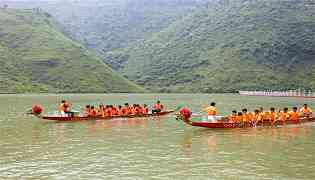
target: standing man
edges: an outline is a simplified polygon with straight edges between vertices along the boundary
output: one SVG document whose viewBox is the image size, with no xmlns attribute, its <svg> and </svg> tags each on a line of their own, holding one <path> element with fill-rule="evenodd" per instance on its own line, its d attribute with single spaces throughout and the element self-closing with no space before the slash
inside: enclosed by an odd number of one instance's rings
<svg viewBox="0 0 315 180">
<path fill-rule="evenodd" d="M 211 102 L 209 107 L 208 107 L 204 110 L 207 112 L 208 116 L 208 121 L 214 121 L 216 120 L 216 116 L 217 112 L 215 105 L 216 107 L 216 103 L 215 102 Z"/>
</svg>

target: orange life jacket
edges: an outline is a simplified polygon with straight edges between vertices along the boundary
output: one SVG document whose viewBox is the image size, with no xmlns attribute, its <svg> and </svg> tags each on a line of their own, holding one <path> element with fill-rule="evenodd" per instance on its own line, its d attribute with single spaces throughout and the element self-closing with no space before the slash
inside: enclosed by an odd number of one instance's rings
<svg viewBox="0 0 315 180">
<path fill-rule="evenodd" d="M 114 106 L 111 110 L 111 115 L 118 115 L 118 111 Z"/>
<path fill-rule="evenodd" d="M 142 114 L 143 112 L 143 111 L 142 107 L 136 107 L 136 114 Z"/>
<path fill-rule="evenodd" d="M 290 120 L 298 121 L 300 116 L 299 112 L 296 112 L 292 111 L 288 114 L 290 115 Z"/>
<path fill-rule="evenodd" d="M 123 109 L 121 108 L 122 109 L 118 109 L 118 115 L 120 116 L 124 115 Z"/>
<path fill-rule="evenodd" d="M 209 116 L 215 116 L 216 114 L 216 108 L 214 106 L 210 106 L 206 109 Z"/>
<path fill-rule="evenodd" d="M 262 115 L 261 113 L 257 113 L 259 114 L 254 114 L 253 119 L 252 120 L 256 122 L 262 121 L 263 120 Z"/>
<path fill-rule="evenodd" d="M 154 109 L 158 110 L 162 110 L 163 109 L 163 105 L 162 104 L 158 104 L 158 103 L 154 105 Z"/>
<path fill-rule="evenodd" d="M 61 103 L 59 107 L 59 112 L 65 112 L 66 110 L 65 106 L 64 105 L 66 104 L 62 103 Z"/>
<path fill-rule="evenodd" d="M 264 112 L 262 115 L 262 120 L 266 121 L 270 121 L 271 120 L 271 116 L 270 112 Z"/>
<path fill-rule="evenodd" d="M 144 107 L 143 110 L 143 114 L 148 114 L 149 112 L 149 111 L 148 107 Z"/>
<path fill-rule="evenodd" d="M 91 109 L 90 112 L 89 116 L 90 114 L 90 116 L 95 117 L 97 116 L 97 111 L 95 109 Z"/>
<path fill-rule="evenodd" d="M 289 120 L 290 116 L 291 115 L 287 112 L 281 112 L 280 115 L 280 120 L 283 121 Z"/>
<path fill-rule="evenodd" d="M 136 114 L 136 108 L 135 107 L 131 107 L 130 110 L 132 115 L 133 113 L 133 115 Z"/>
<path fill-rule="evenodd" d="M 312 111 L 309 107 L 305 108 L 303 106 L 300 110 L 300 112 L 305 113 L 303 114 L 308 114 L 312 113 Z"/>
<path fill-rule="evenodd" d="M 253 119 L 253 115 L 250 113 L 245 113 L 247 114 L 243 114 L 243 118 L 242 121 L 245 122 L 251 122 Z"/>
<path fill-rule="evenodd" d="M 243 116 L 242 115 L 240 116 L 238 115 L 236 119 L 238 123 L 244 122 L 243 121 Z"/>
<path fill-rule="evenodd" d="M 105 112 L 105 116 L 109 117 L 113 115 L 112 114 L 111 108 L 106 108 Z"/>
<path fill-rule="evenodd" d="M 70 104 L 67 102 L 65 102 L 64 105 L 64 110 L 66 111 L 70 111 Z"/>
<path fill-rule="evenodd" d="M 130 112 L 130 108 L 128 107 L 124 107 L 122 110 L 122 111 L 124 115 L 128 115 L 132 112 Z"/>
<path fill-rule="evenodd" d="M 233 122 L 237 122 L 238 118 L 238 116 L 236 115 L 232 115 L 234 114 L 231 115 L 228 117 L 229 121 Z"/>
<path fill-rule="evenodd" d="M 278 117 L 278 116 L 277 112 L 270 112 L 270 120 L 272 121 L 276 121 Z"/>
</svg>

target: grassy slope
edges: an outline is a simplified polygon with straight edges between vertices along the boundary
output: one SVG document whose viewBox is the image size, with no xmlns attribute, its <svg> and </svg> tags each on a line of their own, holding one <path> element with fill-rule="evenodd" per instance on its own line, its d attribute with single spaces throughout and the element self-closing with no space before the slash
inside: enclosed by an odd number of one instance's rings
<svg viewBox="0 0 315 180">
<path fill-rule="evenodd" d="M 31 92 L 140 92 L 144 89 L 119 76 L 101 61 L 94 53 L 89 51 L 80 45 L 74 42 L 55 29 L 51 19 L 44 13 L 25 10 L 0 9 L 0 64 L 0 93 Z"/>
<path fill-rule="evenodd" d="M 126 47 L 129 43 L 137 41 L 149 36 L 153 33 L 165 28 L 179 17 L 184 15 L 192 11 L 197 3 L 193 0 L 132 0 L 108 0 L 104 1 L 100 0 L 93 0 L 89 1 L 76 1 L 44 3 L 38 3 L 37 5 L 16 3 L 15 7 L 40 7 L 54 16 L 62 25 L 68 35 L 78 40 L 88 47 L 96 49 L 101 54 L 105 54 L 114 49 Z M 122 56 L 118 62 L 116 55 L 110 53 L 105 61 L 115 69 L 120 68 L 120 63 L 125 60 Z"/>
<path fill-rule="evenodd" d="M 244 0 L 237 0 L 229 4 L 213 6 L 178 20 L 167 28 L 151 37 L 147 38 L 143 41 L 133 44 L 127 48 L 113 52 L 116 56 L 125 58 L 126 62 L 121 70 L 129 78 L 155 90 L 170 91 L 194 91 L 211 92 L 234 91 L 241 89 L 292 89 L 300 87 L 315 88 L 314 72 L 315 56 L 315 19 L 314 12 L 315 8 L 311 8 L 303 3 L 296 2 L 262 1 L 250 3 Z"/>
</svg>

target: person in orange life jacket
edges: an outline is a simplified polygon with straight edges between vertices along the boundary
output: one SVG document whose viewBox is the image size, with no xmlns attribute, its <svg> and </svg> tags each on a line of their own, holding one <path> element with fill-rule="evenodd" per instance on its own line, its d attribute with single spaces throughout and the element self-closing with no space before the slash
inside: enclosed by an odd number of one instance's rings
<svg viewBox="0 0 315 180">
<path fill-rule="evenodd" d="M 254 112 L 253 119 L 252 117 L 252 122 L 254 125 L 254 126 L 259 122 L 261 122 L 259 121 L 263 122 L 263 116 L 260 111 L 261 110 L 256 109 Z"/>
<path fill-rule="evenodd" d="M 250 113 L 247 112 L 249 111 L 245 108 L 243 109 L 242 110 L 243 118 L 243 122 L 247 122 L 247 123 L 252 121 L 253 117 L 254 116 Z"/>
<path fill-rule="evenodd" d="M 104 105 L 100 104 L 99 107 L 98 111 L 97 112 L 98 117 L 99 116 L 103 116 L 103 113 Z"/>
<path fill-rule="evenodd" d="M 159 100 L 158 100 L 156 104 L 155 104 L 153 108 L 152 113 L 159 113 L 163 111 L 164 107 Z"/>
<path fill-rule="evenodd" d="M 272 123 L 273 124 L 277 121 L 278 117 L 278 113 L 276 112 L 274 107 L 271 107 L 270 110 L 270 120 Z"/>
<path fill-rule="evenodd" d="M 136 114 L 143 114 L 143 107 L 138 104 L 137 103 L 136 110 Z"/>
<path fill-rule="evenodd" d="M 132 115 L 133 115 L 137 114 L 136 110 L 137 106 L 136 104 L 133 104 L 130 109 Z"/>
<path fill-rule="evenodd" d="M 312 109 L 308 107 L 307 103 L 306 105 L 305 103 L 301 109 L 300 108 L 300 113 L 302 113 L 304 117 L 311 117 L 312 115 Z"/>
<path fill-rule="evenodd" d="M 89 116 L 91 109 L 90 105 L 86 105 L 85 109 L 84 110 L 84 114 L 85 116 Z"/>
<path fill-rule="evenodd" d="M 228 116 L 229 122 L 233 122 L 236 123 L 237 121 L 237 119 L 238 115 L 236 110 L 233 110 L 231 115 Z"/>
<path fill-rule="evenodd" d="M 237 118 L 236 119 L 237 123 L 243 123 L 243 113 L 242 112 L 238 112 L 237 114 Z"/>
<path fill-rule="evenodd" d="M 148 114 L 149 113 L 149 109 L 146 104 L 144 104 L 142 110 L 144 111 L 142 113 L 144 114 Z"/>
<path fill-rule="evenodd" d="M 93 107 L 95 106 L 91 106 L 91 108 L 89 116 L 94 117 L 98 116 L 97 115 L 97 112 L 95 108 Z"/>
<path fill-rule="evenodd" d="M 210 105 L 211 106 L 209 106 L 203 110 L 206 111 L 208 116 L 207 120 L 210 121 L 215 121 L 216 119 L 216 113 L 217 115 L 216 106 L 215 108 L 216 104 L 215 102 L 211 102 Z"/>
<path fill-rule="evenodd" d="M 127 103 L 126 102 L 122 110 L 123 114 L 123 115 L 127 115 L 131 114 L 129 104 Z"/>
<path fill-rule="evenodd" d="M 68 101 L 62 100 L 60 105 L 59 107 L 59 111 L 62 117 L 63 116 L 70 116 L 68 115 L 72 116 L 74 115 L 70 110 L 70 103 L 66 102 Z"/>
<path fill-rule="evenodd" d="M 297 107 L 293 107 L 292 111 L 289 112 L 289 117 L 290 115 L 289 119 L 295 121 L 299 121 L 300 115 L 299 111 L 298 113 L 298 108 Z"/>
<path fill-rule="evenodd" d="M 117 116 L 118 115 L 118 111 L 116 107 L 112 105 L 111 106 L 111 111 L 112 111 L 111 113 L 113 116 Z"/>
<path fill-rule="evenodd" d="M 280 119 L 283 123 L 288 120 L 289 120 L 290 116 L 288 110 L 288 109 L 286 106 L 281 113 L 280 111 Z"/>
<path fill-rule="evenodd" d="M 119 104 L 117 111 L 118 109 L 118 115 L 120 116 L 124 115 L 122 106 L 120 105 Z"/>
<path fill-rule="evenodd" d="M 112 109 L 110 105 L 106 105 L 105 112 L 105 116 L 107 117 L 111 117 L 112 115 Z"/>
<path fill-rule="evenodd" d="M 65 103 L 67 101 L 63 100 L 62 100 L 60 105 L 59 106 L 59 112 L 61 115 L 62 116 L 66 116 L 65 110 L 66 112 Z"/>
</svg>

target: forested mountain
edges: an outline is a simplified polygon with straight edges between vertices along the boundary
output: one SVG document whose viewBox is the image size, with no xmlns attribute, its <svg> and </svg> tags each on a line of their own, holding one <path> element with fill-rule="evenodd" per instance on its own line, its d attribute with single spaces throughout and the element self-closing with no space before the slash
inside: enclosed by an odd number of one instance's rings
<svg viewBox="0 0 315 180">
<path fill-rule="evenodd" d="M 89 1 L 79 0 L 57 1 L 48 2 L 24 3 L 8 4 L 17 7 L 30 8 L 39 7 L 48 12 L 59 21 L 68 35 L 89 47 L 94 48 L 104 57 L 104 61 L 126 77 L 154 91 L 189 92 L 232 92 L 242 89 L 278 89 L 315 88 L 315 2 L 303 0 L 165 0 L 93 0 Z"/>
<path fill-rule="evenodd" d="M 45 0 L 40 1 L 34 0 L 29 0 L 21 1 L 13 0 L 6 3 L 10 6 L 8 7 L 25 8 L 40 8 L 49 13 L 63 25 L 65 33 L 74 39 L 79 41 L 87 47 L 96 49 L 101 54 L 102 54 L 115 49 L 125 47 L 129 44 L 135 41 L 141 40 L 155 32 L 158 32 L 165 28 L 170 24 L 183 16 L 193 11 L 200 3 L 195 0 L 87 0 L 55 0 L 51 1 Z M 114 61 L 110 62 L 114 67 L 120 64 Z"/>
<path fill-rule="evenodd" d="M 142 92 L 143 89 L 118 75 L 102 62 L 102 60 L 92 52 L 68 38 L 56 28 L 54 22 L 50 17 L 50 15 L 39 10 L 17 10 L 2 8 L 0 12 L 0 93 L 44 92 Z"/>
<path fill-rule="evenodd" d="M 177 20 L 166 28 L 140 42 L 134 43 L 126 48 L 107 53 L 106 59 L 110 62 L 115 60 L 119 61 L 123 58 L 125 63 L 121 65 L 120 72 L 124 73 L 128 78 L 154 90 L 182 92 L 232 92 L 241 89 L 293 89 L 301 87 L 306 88 L 315 88 L 315 9 L 313 4 L 307 4 L 303 1 L 282 1 L 262 0 L 258 1 L 237 0 L 233 1 L 221 1 L 208 6 Z"/>
</svg>

